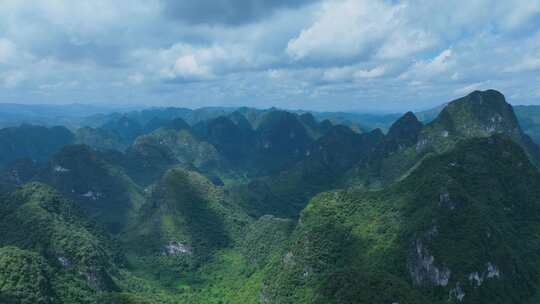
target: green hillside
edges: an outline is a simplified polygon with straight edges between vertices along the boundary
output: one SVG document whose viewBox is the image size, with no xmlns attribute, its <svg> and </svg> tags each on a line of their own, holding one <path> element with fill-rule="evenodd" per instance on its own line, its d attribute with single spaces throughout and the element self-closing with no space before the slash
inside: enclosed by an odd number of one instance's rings
<svg viewBox="0 0 540 304">
<path fill-rule="evenodd" d="M 429 158 L 406 179 L 384 191 L 368 192 L 349 190 L 325 193 L 316 197 L 304 210 L 289 246 L 266 280 L 265 296 L 269 303 L 443 303 L 451 302 L 474 303 L 525 303 L 531 299 L 537 287 L 539 266 L 538 261 L 540 218 L 539 190 L 540 176 L 519 146 L 500 136 L 461 142 L 453 152 Z"/>
<path fill-rule="evenodd" d="M 177 304 L 281 304 L 350 304 L 537 303 L 540 293 L 540 149 L 524 132 L 514 111 L 500 92 L 492 90 L 475 92 L 448 103 L 432 121 L 423 123 L 410 111 L 391 124 L 387 131 L 360 129 L 361 122 L 347 120 L 363 116 L 345 115 L 335 120 L 301 111 L 213 108 L 197 110 L 162 108 L 96 117 L 92 127 L 79 128 L 74 134 L 66 129 L 24 126 L 0 130 L 0 140 L 4 140 L 0 185 L 0 303 Z"/>
<path fill-rule="evenodd" d="M 121 257 L 109 238 L 96 226 L 87 221 L 77 207 L 63 198 L 50 187 L 36 183 L 31 183 L 3 198 L 0 210 L 0 232 L 2 236 L 0 240 L 0 269 L 0 294 L 15 303 L 95 303 L 95 299 L 103 292 L 117 290 L 114 278 L 116 271 L 115 261 L 121 261 Z"/>
</svg>

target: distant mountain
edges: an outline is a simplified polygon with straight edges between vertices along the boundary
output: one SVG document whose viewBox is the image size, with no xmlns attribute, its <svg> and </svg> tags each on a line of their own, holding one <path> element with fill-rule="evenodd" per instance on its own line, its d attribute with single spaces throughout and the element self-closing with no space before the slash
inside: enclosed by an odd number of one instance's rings
<svg viewBox="0 0 540 304">
<path fill-rule="evenodd" d="M 111 113 L 115 111 L 125 110 L 119 107 L 111 107 L 81 104 L 49 105 L 35 104 L 31 105 L 10 103 L 0 103 L 0 127 L 5 127 L 18 126 L 21 124 L 29 124 L 46 126 L 63 125 L 73 129 L 85 125 L 86 117 L 96 115 L 102 115 Z"/>
<path fill-rule="evenodd" d="M 304 154 L 297 163 L 283 170 L 277 174 L 262 178 L 252 180 L 249 184 L 242 186 L 234 193 L 239 196 L 237 200 L 244 203 L 246 209 L 252 214 L 260 216 L 267 213 L 285 217 L 296 217 L 305 206 L 311 197 L 319 192 L 340 187 L 343 175 L 349 168 L 360 162 L 366 161 L 376 149 L 383 139 L 385 135 L 378 129 L 368 133 L 359 134 L 344 126 L 339 125 L 333 127 L 323 136 L 309 145 Z"/>
<path fill-rule="evenodd" d="M 236 166 L 241 166 L 255 153 L 254 149 L 256 144 L 256 135 L 250 124 L 245 117 L 237 112 L 226 116 L 222 116 L 198 123 L 193 126 L 193 131 L 197 137 L 208 142 L 214 146 L 219 153 Z"/>
<path fill-rule="evenodd" d="M 12 127 L 0 129 L 0 167 L 5 165 L 9 162 L 19 158 L 30 158 L 39 161 L 45 161 L 54 153 L 58 151 L 62 146 L 75 142 L 75 136 L 67 128 L 59 126 L 50 128 L 41 126 L 22 125 L 18 127 Z"/>
<path fill-rule="evenodd" d="M 86 118 L 90 125 L 97 125 L 99 129 L 104 129 L 110 132 L 114 132 L 118 134 L 122 140 L 123 144 L 131 145 L 136 137 L 147 134 L 161 128 L 169 128 L 186 129 L 190 126 L 223 116 L 225 116 L 233 112 L 234 108 L 223 108 L 215 107 L 201 108 L 193 110 L 185 108 L 179 108 L 169 107 L 167 108 L 152 108 L 144 110 L 121 113 L 113 113 L 105 116 L 101 115 L 91 116 Z M 97 121 L 98 123 L 92 122 Z"/>
<path fill-rule="evenodd" d="M 312 113 L 304 113 L 299 115 L 299 119 L 306 129 L 311 138 L 317 139 L 324 135 L 331 129 L 333 125 L 330 120 L 317 121 Z M 353 130 L 359 133 L 362 133 L 358 130 Z"/>
<path fill-rule="evenodd" d="M 243 115 L 251 125 L 253 129 L 257 129 L 263 118 L 268 112 L 285 111 L 300 116 L 300 120 L 305 124 L 306 128 L 314 127 L 319 128 L 313 124 L 314 121 L 321 122 L 327 120 L 325 124 L 327 127 L 331 124 L 340 124 L 345 125 L 357 132 L 369 131 L 378 128 L 383 130 L 387 130 L 394 120 L 401 116 L 398 114 L 372 114 L 339 112 L 293 111 L 285 110 L 274 108 L 264 109 L 260 109 L 245 107 L 234 108 L 220 107 L 206 107 L 195 109 L 169 107 L 165 108 L 151 108 L 139 111 L 134 111 L 104 115 L 96 115 L 85 118 L 93 127 L 97 123 L 90 123 L 92 120 L 100 122 L 99 124 L 113 123 L 117 120 L 127 118 L 136 122 L 145 128 L 147 132 L 155 130 L 165 122 L 177 118 L 185 120 L 188 124 L 193 125 L 220 117 L 224 117 L 234 113 Z M 320 131 L 314 130 L 314 137 L 320 136 Z"/>
<path fill-rule="evenodd" d="M 362 113 L 340 112 L 313 112 L 313 115 L 320 120 L 328 120 L 334 124 L 340 124 L 345 125 L 358 132 L 374 130 L 378 128 L 386 132 L 390 126 L 396 119 L 400 117 L 400 114 L 376 114 Z"/>
<path fill-rule="evenodd" d="M 167 170 L 179 164 L 205 174 L 210 178 L 216 177 L 218 184 L 231 177 L 227 171 L 236 170 L 236 175 L 248 174 L 252 177 L 263 176 L 234 188 L 238 199 L 251 214 L 261 215 L 268 212 L 282 216 L 296 216 L 310 197 L 318 192 L 348 185 L 372 188 L 382 187 L 403 177 L 428 155 L 448 151 L 459 141 L 469 138 L 503 134 L 512 138 L 526 149 L 534 161 L 538 156 L 538 149 L 521 131 L 511 108 L 500 93 L 494 91 L 476 92 L 450 103 L 434 121 L 424 126 L 411 112 L 405 114 L 390 127 L 387 136 L 378 130 L 360 135 L 343 126 L 332 127 L 323 122 L 317 122 L 308 114 L 299 115 L 277 110 L 260 113 L 245 109 L 220 117 L 197 123 L 192 129 L 183 123 L 180 131 L 161 127 L 150 134 L 139 137 L 128 151 L 126 160 L 130 163 L 123 165 L 135 180 L 147 185 L 163 174 Z"/>
<path fill-rule="evenodd" d="M 100 113 L 104 113 L 111 112 L 118 109 L 118 107 L 99 106 L 95 105 L 81 104 L 52 105 L 48 104 L 27 104 L 5 103 L 0 103 L 0 115 L 5 115 L 29 117 L 38 117 L 42 116 L 47 117 L 83 117 Z"/>
<path fill-rule="evenodd" d="M 103 117 L 96 115 L 94 119 L 98 119 L 102 121 L 102 124 L 116 124 L 119 119 L 135 122 L 142 127 L 147 127 L 147 131 L 152 131 L 152 126 L 160 123 L 170 121 L 176 118 L 180 118 L 186 121 L 188 124 L 193 125 L 199 122 L 230 114 L 231 112 L 235 111 L 235 108 L 209 107 L 205 107 L 192 110 L 192 109 L 173 107 L 165 107 L 163 108 L 149 108 L 143 110 L 109 114 Z M 91 116 L 87 119 L 92 120 Z"/>
<path fill-rule="evenodd" d="M 321 137 L 333 127 L 329 121 L 318 122 L 310 113 L 297 114 L 275 109 L 260 111 L 247 108 L 243 108 L 226 116 L 220 117 L 196 124 L 193 128 L 195 133 L 201 138 L 213 144 L 216 148 L 230 163 L 234 167 L 239 168 L 253 176 L 258 176 L 276 173 L 286 168 L 301 159 L 309 146 L 316 140 Z"/>
<path fill-rule="evenodd" d="M 397 125 L 402 121 L 409 121 L 410 136 L 413 140 L 405 140 L 407 136 L 400 136 L 402 141 L 399 150 L 395 149 L 396 144 L 389 144 L 387 139 L 386 145 L 367 162 L 358 164 L 347 173 L 350 184 L 366 187 L 381 187 L 402 178 L 422 160 L 432 154 L 439 154 L 450 150 L 461 140 L 478 137 L 486 137 L 496 134 L 502 134 L 509 137 L 524 148 L 534 164 L 539 164 L 540 157 L 539 148 L 521 129 L 512 108 L 501 93 L 493 90 L 487 91 L 476 91 L 462 98 L 450 102 L 439 114 L 435 119 L 419 128 L 419 124 L 412 113 L 408 113 L 394 124 L 394 128 L 403 129 Z"/>
<path fill-rule="evenodd" d="M 423 127 L 423 125 L 416 117 L 412 112 L 408 112 L 394 122 L 390 128 L 384 140 L 384 143 L 381 148 L 383 153 L 392 153 L 413 145 L 417 143 L 418 137 Z"/>
<path fill-rule="evenodd" d="M 435 119 L 439 114 L 448 104 L 449 103 L 445 103 L 430 109 L 422 111 L 416 112 L 414 113 L 418 118 L 421 122 L 428 123 Z"/>
<path fill-rule="evenodd" d="M 89 146 L 97 150 L 104 151 L 111 150 L 124 151 L 128 145 L 117 132 L 109 129 L 101 128 L 82 127 L 78 129 L 75 133 L 76 139 L 76 143 L 80 144 L 84 144 Z"/>
<path fill-rule="evenodd" d="M 223 157 L 218 152 L 214 146 L 209 143 L 198 138 L 192 134 L 191 129 L 184 129 L 178 130 L 170 128 L 160 128 L 146 135 L 141 136 L 136 139 L 134 143 L 126 152 L 125 166 L 130 174 L 134 176 L 136 180 L 143 184 L 147 184 L 153 182 L 173 166 L 180 165 L 190 168 L 196 168 L 202 171 L 211 172 L 214 168 L 221 169 L 225 166 Z"/>
<path fill-rule="evenodd" d="M 524 132 L 530 136 L 537 144 L 540 144 L 540 106 L 528 105 L 530 106 L 514 106 L 514 110 L 521 126 Z"/>
<path fill-rule="evenodd" d="M 129 116 L 123 116 L 118 119 L 110 121 L 104 124 L 101 128 L 109 131 L 114 132 L 119 135 L 123 142 L 127 144 L 131 144 L 135 138 L 143 134 L 144 133 L 144 129 L 143 125 L 136 120 L 128 117 Z"/>
<path fill-rule="evenodd" d="M 257 161 L 264 165 L 270 172 L 278 170 L 298 159 L 305 154 L 308 146 L 313 140 L 309 135 L 306 129 L 297 116 L 285 111 L 270 111 L 263 116 L 256 129 L 257 137 L 256 149 L 257 151 Z"/>
<path fill-rule="evenodd" d="M 144 201 L 142 189 L 131 179 L 119 165 L 109 160 L 108 156 L 95 151 L 85 145 L 68 145 L 53 156 L 44 169 L 40 171 L 36 179 L 52 186 L 65 196 L 75 202 L 88 214 L 89 218 L 100 223 L 111 233 L 119 233 L 130 221 Z"/>
</svg>

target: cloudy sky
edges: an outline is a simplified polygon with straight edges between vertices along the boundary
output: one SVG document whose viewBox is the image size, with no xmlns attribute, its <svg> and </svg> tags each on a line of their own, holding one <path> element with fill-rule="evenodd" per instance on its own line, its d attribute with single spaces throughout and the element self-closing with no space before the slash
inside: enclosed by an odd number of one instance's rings
<svg viewBox="0 0 540 304">
<path fill-rule="evenodd" d="M 37 103 L 79 103 L 121 105 L 169 105 L 195 107 L 216 105 L 297 108 L 320 110 L 397 111 L 408 109 L 424 109 L 447 101 L 477 89 L 494 88 L 503 92 L 512 104 L 540 104 L 540 0 L 322 0 L 318 1 L 302 0 L 88 0 L 0 0 L 0 102 Z"/>
</svg>

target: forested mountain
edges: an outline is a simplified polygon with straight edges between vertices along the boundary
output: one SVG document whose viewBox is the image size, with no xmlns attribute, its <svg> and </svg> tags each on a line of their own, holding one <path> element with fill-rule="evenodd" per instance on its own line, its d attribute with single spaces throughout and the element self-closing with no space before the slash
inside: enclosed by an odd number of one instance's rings
<svg viewBox="0 0 540 304">
<path fill-rule="evenodd" d="M 0 167 L 18 158 L 22 158 L 26 157 L 41 161 L 45 160 L 64 145 L 72 143 L 75 139 L 74 135 L 66 128 L 58 126 L 49 128 L 47 127 L 27 125 L 24 124 L 19 127 L 12 127 L 0 129 Z"/>
<path fill-rule="evenodd" d="M 152 109 L 86 117 L 87 124 L 77 129 L 25 125 L 0 129 L 0 303 L 91 303 L 95 304 L 156 303 L 382 303 L 536 303 L 540 297 L 540 149 L 526 133 L 534 128 L 523 120 L 499 91 L 476 91 L 449 103 L 439 110 L 417 116 L 411 112 L 374 121 L 372 116 L 249 108 Z"/>
<path fill-rule="evenodd" d="M 538 281 L 538 233 L 540 228 L 539 181 L 538 172 L 518 145 L 500 136 L 462 141 L 453 151 L 426 159 L 415 171 L 402 181 L 383 190 L 370 192 L 349 189 L 324 193 L 316 196 L 304 210 L 291 239 L 282 252 L 282 259 L 270 270 L 264 295 L 268 303 L 443 303 L 452 302 L 475 303 L 523 303 L 535 294 Z"/>
</svg>

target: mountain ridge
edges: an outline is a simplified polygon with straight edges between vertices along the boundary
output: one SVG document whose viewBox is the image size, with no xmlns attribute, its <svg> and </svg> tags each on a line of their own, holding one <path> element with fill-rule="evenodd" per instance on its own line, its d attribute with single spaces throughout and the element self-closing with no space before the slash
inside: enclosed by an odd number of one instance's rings
<svg viewBox="0 0 540 304">
<path fill-rule="evenodd" d="M 525 133 L 515 112 L 499 91 L 476 91 L 448 103 L 434 120 L 424 123 L 412 112 L 404 113 L 383 129 L 369 129 L 345 116 L 334 119 L 303 111 L 289 112 L 277 109 L 215 108 L 197 111 L 175 108 L 149 110 L 95 117 L 91 127 L 65 132 L 71 139 L 65 143 L 49 142 L 44 135 L 43 150 L 28 154 L 23 141 L 15 141 L 0 174 L 0 302 L 12 303 L 165 304 L 212 303 L 317 303 L 326 304 L 377 303 L 505 303 L 534 303 L 540 294 L 540 173 L 536 166 L 540 149 Z M 24 134 L 25 127 L 9 129 L 14 134 Z M 33 137 L 41 134 L 41 127 L 31 127 Z"/>
</svg>

